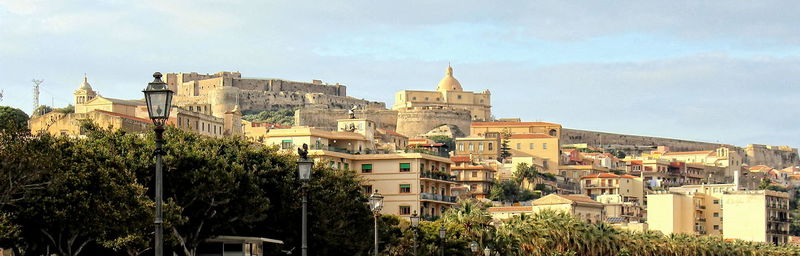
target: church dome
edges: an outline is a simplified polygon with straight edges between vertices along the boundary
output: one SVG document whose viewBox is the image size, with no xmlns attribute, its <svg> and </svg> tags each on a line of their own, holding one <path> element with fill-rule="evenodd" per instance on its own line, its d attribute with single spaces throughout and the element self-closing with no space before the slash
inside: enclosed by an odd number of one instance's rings
<svg viewBox="0 0 800 256">
<path fill-rule="evenodd" d="M 445 77 L 441 79 L 437 87 L 437 91 L 463 91 L 462 87 L 459 82 L 453 75 L 453 69 L 448 64 Z"/>
<path fill-rule="evenodd" d="M 80 85 L 79 90 L 83 90 L 92 91 L 92 87 L 91 86 L 88 82 L 88 78 L 85 76 L 84 75 L 84 80 Z"/>
</svg>

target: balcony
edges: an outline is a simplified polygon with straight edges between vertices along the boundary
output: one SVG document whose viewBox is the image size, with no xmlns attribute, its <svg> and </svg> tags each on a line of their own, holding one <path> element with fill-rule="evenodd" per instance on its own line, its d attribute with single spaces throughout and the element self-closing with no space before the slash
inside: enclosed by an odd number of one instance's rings
<svg viewBox="0 0 800 256">
<path fill-rule="evenodd" d="M 420 199 L 425 200 L 431 200 L 444 202 L 451 203 L 456 203 L 456 199 L 458 199 L 454 196 L 450 196 L 438 194 L 426 193 L 420 193 Z"/>
<path fill-rule="evenodd" d="M 336 152 L 350 154 L 386 154 L 409 153 L 419 153 L 441 157 L 448 158 L 450 157 L 448 152 L 440 152 L 422 149 L 407 149 L 399 151 L 380 150 L 364 149 L 360 151 L 353 149 L 353 150 L 345 148 L 338 147 L 326 145 L 311 145 L 310 148 L 312 150 L 323 150 Z"/>
<path fill-rule="evenodd" d="M 701 217 L 699 217 L 695 219 L 697 220 L 695 221 L 702 222 L 706 222 L 706 219 Z"/>
<path fill-rule="evenodd" d="M 455 177 L 445 173 L 441 172 L 424 171 L 420 173 L 420 178 L 424 178 L 441 180 L 446 181 L 455 181 Z"/>
</svg>

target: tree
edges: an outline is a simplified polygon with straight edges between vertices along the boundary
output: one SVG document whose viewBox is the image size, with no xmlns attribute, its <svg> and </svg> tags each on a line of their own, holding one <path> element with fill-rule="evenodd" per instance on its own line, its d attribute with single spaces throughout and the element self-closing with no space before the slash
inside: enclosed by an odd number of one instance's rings
<svg viewBox="0 0 800 256">
<path fill-rule="evenodd" d="M 29 119 L 28 115 L 23 112 L 22 110 L 6 106 L 0 106 L 0 132 L 5 133 L 26 133 L 28 129 L 27 122 Z"/>
<path fill-rule="evenodd" d="M 511 133 L 506 129 L 501 133 L 502 137 L 502 140 L 500 148 L 500 153 L 499 158 L 500 162 L 504 162 L 504 160 L 512 156 L 511 152 L 510 151 L 511 149 L 509 145 L 510 141 Z"/>
<path fill-rule="evenodd" d="M 292 108 L 286 108 L 284 109 L 280 109 L 273 111 L 244 111 L 243 114 L 242 119 L 252 122 L 267 123 L 289 125 L 294 125 L 294 114 L 296 109 Z"/>
<path fill-rule="evenodd" d="M 442 143 L 446 145 L 448 149 L 447 152 L 455 150 L 455 140 L 452 138 L 448 136 L 442 135 L 437 135 L 435 136 L 431 136 L 427 139 L 429 139 L 437 143 Z"/>
<path fill-rule="evenodd" d="M 52 107 L 45 105 L 41 105 L 35 109 L 34 110 L 32 113 L 31 117 L 34 117 L 44 115 L 53 111 L 54 110 Z"/>
<path fill-rule="evenodd" d="M 43 158 L 29 159 L 39 164 L 28 164 L 47 170 L 44 175 L 37 176 L 36 182 L 47 184 L 39 189 L 28 191 L 17 201 L 9 207 L 10 219 L 20 228 L 15 245 L 16 249 L 23 248 L 26 254 L 34 255 L 45 251 L 45 245 L 60 255 L 80 255 L 89 244 L 123 244 L 133 239 L 130 228 L 139 225 L 149 225 L 152 202 L 146 197 L 146 188 L 137 183 L 133 172 L 129 169 L 118 167 L 124 164 L 124 160 L 116 150 L 108 145 L 95 144 L 93 140 L 72 139 L 65 137 L 53 138 L 42 136 L 43 145 L 34 139 L 31 145 L 41 145 L 35 148 Z"/>
</svg>

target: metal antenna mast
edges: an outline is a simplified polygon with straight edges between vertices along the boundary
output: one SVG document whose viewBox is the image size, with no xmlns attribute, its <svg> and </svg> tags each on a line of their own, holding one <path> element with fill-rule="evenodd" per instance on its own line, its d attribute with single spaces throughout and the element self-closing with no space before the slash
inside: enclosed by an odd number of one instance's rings
<svg viewBox="0 0 800 256">
<path fill-rule="evenodd" d="M 2 101 L 3 97 L 3 90 L 0 90 L 0 101 Z"/>
<path fill-rule="evenodd" d="M 33 79 L 32 82 L 34 83 L 33 92 L 33 102 L 34 112 L 39 106 L 39 99 L 40 89 L 39 91 L 40 84 L 45 80 L 37 79 Z"/>
</svg>

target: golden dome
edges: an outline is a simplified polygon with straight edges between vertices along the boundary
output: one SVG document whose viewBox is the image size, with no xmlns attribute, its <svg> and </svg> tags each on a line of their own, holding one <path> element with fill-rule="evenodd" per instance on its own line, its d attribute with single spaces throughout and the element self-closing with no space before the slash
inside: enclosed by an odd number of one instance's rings
<svg viewBox="0 0 800 256">
<path fill-rule="evenodd" d="M 459 82 L 453 75 L 453 69 L 448 64 L 445 77 L 441 79 L 437 87 L 437 91 L 463 91 L 462 87 Z"/>
</svg>

